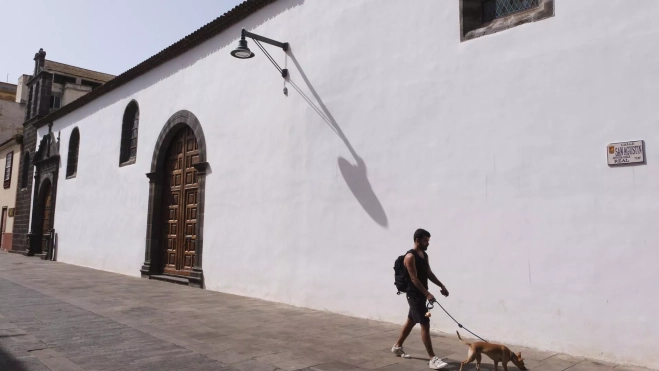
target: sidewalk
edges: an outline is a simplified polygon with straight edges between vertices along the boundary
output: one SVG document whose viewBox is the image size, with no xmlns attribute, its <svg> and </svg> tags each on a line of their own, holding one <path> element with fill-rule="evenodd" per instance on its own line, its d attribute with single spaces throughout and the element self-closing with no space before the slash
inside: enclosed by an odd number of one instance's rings
<svg viewBox="0 0 659 371">
<path fill-rule="evenodd" d="M 428 359 L 416 328 L 405 345 L 406 350 L 414 359 L 401 359 L 392 355 L 389 350 L 399 335 L 400 325 L 364 320 L 145 279 L 136 278 L 0 252 L 0 370 L 17 371 L 92 371 L 154 370 L 163 371 L 240 370 L 247 371 L 298 370 L 427 370 Z M 639 371 L 645 369 L 604 364 L 563 355 L 521 348 L 514 348 L 522 352 L 528 369 L 542 371 Z M 437 356 L 449 358 L 447 370 L 457 370 L 468 349 L 453 336 L 437 334 L 432 337 Z M 493 363 L 484 356 L 482 370 L 493 370 Z M 475 370 L 475 364 L 470 364 L 465 370 Z M 511 371 L 519 370 L 510 363 Z"/>
</svg>

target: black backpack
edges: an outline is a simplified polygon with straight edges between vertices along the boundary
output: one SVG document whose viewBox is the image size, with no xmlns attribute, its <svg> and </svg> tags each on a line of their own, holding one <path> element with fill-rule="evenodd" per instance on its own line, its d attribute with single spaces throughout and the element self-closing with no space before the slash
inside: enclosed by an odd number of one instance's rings
<svg viewBox="0 0 659 371">
<path fill-rule="evenodd" d="M 404 259 L 407 254 L 414 251 L 410 250 L 404 254 L 398 257 L 395 262 L 394 266 L 395 276 L 395 281 L 394 283 L 398 291 L 397 294 L 398 295 L 407 291 L 409 280 L 409 275 L 405 266 L 404 265 Z"/>
</svg>

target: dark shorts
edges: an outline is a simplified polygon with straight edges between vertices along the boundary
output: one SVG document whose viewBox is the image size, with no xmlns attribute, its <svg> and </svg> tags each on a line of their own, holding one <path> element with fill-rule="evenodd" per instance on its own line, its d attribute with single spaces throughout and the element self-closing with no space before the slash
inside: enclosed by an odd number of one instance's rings
<svg viewBox="0 0 659 371">
<path fill-rule="evenodd" d="M 410 308 L 409 311 L 408 318 L 414 321 L 414 323 L 418 323 L 424 325 L 429 325 L 430 319 L 424 315 L 428 312 L 426 305 L 426 298 L 422 296 L 413 295 L 407 294 L 407 300 Z"/>
</svg>

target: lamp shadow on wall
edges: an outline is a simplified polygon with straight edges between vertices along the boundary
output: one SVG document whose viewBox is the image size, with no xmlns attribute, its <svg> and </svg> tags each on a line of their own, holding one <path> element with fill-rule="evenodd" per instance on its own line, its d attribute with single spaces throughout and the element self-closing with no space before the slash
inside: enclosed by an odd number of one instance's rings
<svg viewBox="0 0 659 371">
<path fill-rule="evenodd" d="M 159 54 L 152 56 L 155 66 L 125 82 L 120 85 L 115 84 L 101 99 L 90 103 L 86 108 L 79 108 L 70 114 L 72 118 L 69 126 L 73 127 L 86 118 L 117 102 L 135 98 L 137 94 L 156 85 L 229 47 L 233 47 L 240 36 L 240 32 L 242 28 L 250 30 L 255 29 L 276 17 L 304 4 L 306 0 L 280 0 L 269 4 L 246 18 L 238 21 L 209 40 L 203 42 L 167 61 L 163 62 L 157 62 Z M 169 102 L 161 102 L 162 106 L 157 108 L 169 110 L 172 114 L 187 107 L 176 107 Z M 171 49 L 178 43 L 185 43 L 186 37 L 169 46 L 166 50 Z M 136 69 L 138 65 L 123 73 Z M 127 83 L 134 80 L 139 80 L 134 83 Z M 227 52 L 226 57 L 231 58 Z"/>
<path fill-rule="evenodd" d="M 340 171 L 348 187 L 362 207 L 373 220 L 382 227 L 388 228 L 388 218 L 381 203 L 373 190 L 367 175 L 367 168 L 365 162 L 357 153 L 330 112 L 327 108 L 307 77 L 291 49 L 286 53 L 291 59 L 305 84 L 315 99 L 317 105 L 306 95 L 292 79 L 287 78 L 287 83 L 291 85 L 307 102 L 339 137 L 345 144 L 355 161 L 354 165 L 349 161 L 343 157 L 339 156 L 337 160 Z"/>
</svg>

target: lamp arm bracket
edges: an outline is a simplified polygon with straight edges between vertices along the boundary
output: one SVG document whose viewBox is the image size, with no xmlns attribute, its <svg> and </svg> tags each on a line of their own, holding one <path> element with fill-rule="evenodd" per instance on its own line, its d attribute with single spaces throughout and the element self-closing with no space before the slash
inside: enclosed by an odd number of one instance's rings
<svg viewBox="0 0 659 371">
<path fill-rule="evenodd" d="M 284 43 L 273 40 L 247 31 L 243 28 L 241 34 L 241 38 L 247 37 L 272 45 L 276 46 L 283 49 L 284 51 L 288 51 L 289 47 L 289 43 L 285 42 Z"/>
</svg>

